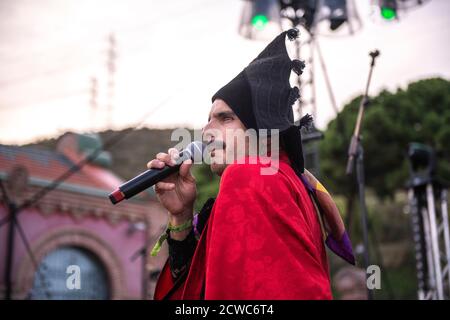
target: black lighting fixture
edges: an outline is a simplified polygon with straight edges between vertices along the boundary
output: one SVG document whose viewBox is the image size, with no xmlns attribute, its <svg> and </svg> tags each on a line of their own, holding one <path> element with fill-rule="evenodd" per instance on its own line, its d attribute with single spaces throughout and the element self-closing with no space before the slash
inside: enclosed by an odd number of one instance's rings
<svg viewBox="0 0 450 320">
<path fill-rule="evenodd" d="M 280 10 L 279 1 L 277 0 L 245 0 L 243 6 L 239 27 L 239 34 L 247 39 L 258 40 L 269 40 L 271 39 L 281 32 Z"/>
<path fill-rule="evenodd" d="M 314 23 L 316 16 L 317 9 L 320 4 L 318 0 L 280 0 L 280 4 L 281 16 L 291 21 L 293 26 L 301 25 L 302 26 L 309 31 L 312 27 Z"/>
<path fill-rule="evenodd" d="M 425 181 L 428 181 L 433 178 L 436 170 L 436 157 L 434 149 L 427 145 L 419 143 L 413 142 L 408 145 L 408 152 L 407 152 L 409 163 L 410 172 L 413 184 L 419 184 Z"/>
<path fill-rule="evenodd" d="M 352 0 L 244 0 L 242 12 L 239 27 L 239 34 L 244 37 L 250 39 L 262 39 L 267 40 L 272 38 L 281 31 L 282 25 L 282 19 L 290 21 L 290 27 L 294 26 L 296 27 L 301 26 L 310 32 L 319 23 L 326 21 L 329 23 L 329 30 L 334 31 L 338 29 L 345 23 L 349 23 L 350 18 L 358 19 Z"/>
<path fill-rule="evenodd" d="M 322 10 L 327 10 L 328 19 L 330 22 L 330 28 L 332 31 L 337 30 L 340 26 L 346 22 L 348 18 L 347 9 L 347 0 L 325 0 Z"/>
<path fill-rule="evenodd" d="M 388 20 L 393 20 L 398 18 L 397 12 L 398 8 L 396 0 L 379 0 L 380 14 L 383 19 Z"/>
<path fill-rule="evenodd" d="M 380 17 L 385 21 L 393 21 L 398 20 L 400 15 L 416 7 L 420 6 L 430 1 L 431 0 L 373 0 L 375 4 L 379 11 Z"/>
</svg>

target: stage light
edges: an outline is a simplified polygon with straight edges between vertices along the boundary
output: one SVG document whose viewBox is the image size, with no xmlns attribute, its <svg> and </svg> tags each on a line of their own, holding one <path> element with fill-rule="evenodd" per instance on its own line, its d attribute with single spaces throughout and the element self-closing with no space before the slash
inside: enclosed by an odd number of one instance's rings
<svg viewBox="0 0 450 320">
<path fill-rule="evenodd" d="M 280 15 L 280 8 L 278 0 L 254 0 L 250 1 L 248 0 L 244 2 L 239 28 L 239 34 L 244 37 L 249 39 L 266 40 L 272 39 L 276 35 L 281 32 Z"/>
<path fill-rule="evenodd" d="M 251 23 L 257 30 L 262 30 L 265 28 L 269 21 L 268 17 L 262 14 L 257 14 L 259 15 L 256 15 L 252 18 Z"/>
<path fill-rule="evenodd" d="M 339 28 L 342 24 L 346 22 L 348 18 L 347 13 L 347 1 L 345 0 L 325 0 L 324 3 L 324 7 L 328 9 L 329 11 L 328 18 L 330 22 L 330 29 L 333 31 Z"/>
<path fill-rule="evenodd" d="M 434 150 L 429 146 L 419 143 L 410 143 L 408 147 L 408 154 L 410 166 L 410 171 L 413 176 L 422 176 L 431 177 L 435 173 L 436 167 L 436 156 Z"/>
<path fill-rule="evenodd" d="M 294 26 L 301 25 L 306 29 L 310 30 L 314 23 L 316 16 L 318 5 L 318 1 L 314 0 L 280 0 L 280 4 L 281 14 L 284 18 L 291 20 Z"/>
<path fill-rule="evenodd" d="M 392 20 L 396 18 L 397 18 L 397 1 L 395 0 L 381 0 L 380 3 L 380 13 L 383 19 L 388 20 Z"/>
</svg>

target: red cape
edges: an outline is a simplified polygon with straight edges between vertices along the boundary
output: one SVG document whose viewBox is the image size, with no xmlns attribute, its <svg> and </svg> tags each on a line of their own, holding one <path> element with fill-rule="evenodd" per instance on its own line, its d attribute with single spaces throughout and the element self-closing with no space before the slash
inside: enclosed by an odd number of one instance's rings
<svg viewBox="0 0 450 320">
<path fill-rule="evenodd" d="M 155 299 L 332 299 L 330 284 L 328 263 L 319 222 L 308 192 L 289 164 L 287 157 L 281 154 L 278 173 L 271 175 L 261 175 L 261 169 L 270 166 L 261 163 L 253 164 L 233 164 L 228 166 L 222 175 L 219 192 L 194 254 L 188 274 L 175 284 L 172 279 L 168 262 L 162 271 L 155 290 Z"/>
</svg>

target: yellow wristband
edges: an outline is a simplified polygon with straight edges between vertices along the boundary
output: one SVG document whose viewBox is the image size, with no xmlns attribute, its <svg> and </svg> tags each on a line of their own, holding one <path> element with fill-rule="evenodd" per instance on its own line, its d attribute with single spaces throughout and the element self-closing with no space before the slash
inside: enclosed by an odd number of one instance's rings
<svg viewBox="0 0 450 320">
<path fill-rule="evenodd" d="M 180 232 L 190 228 L 191 226 L 192 228 L 192 219 L 189 219 L 184 223 L 180 225 L 174 226 L 170 224 L 170 221 L 168 224 L 167 229 L 174 232 Z"/>
<path fill-rule="evenodd" d="M 164 242 L 168 237 L 168 236 L 169 231 L 176 232 L 180 232 L 192 227 L 192 219 L 189 219 L 184 223 L 180 225 L 174 226 L 169 223 L 171 222 L 169 222 L 165 231 L 164 232 L 159 238 L 151 251 L 151 256 L 156 256 L 159 252 L 161 249 L 162 245 Z"/>
</svg>

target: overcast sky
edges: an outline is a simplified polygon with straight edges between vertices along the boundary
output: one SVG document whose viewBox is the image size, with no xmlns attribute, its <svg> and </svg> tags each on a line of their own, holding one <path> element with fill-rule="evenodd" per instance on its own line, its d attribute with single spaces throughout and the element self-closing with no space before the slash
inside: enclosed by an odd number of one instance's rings
<svg viewBox="0 0 450 320">
<path fill-rule="evenodd" d="M 210 96 L 239 72 L 264 48 L 267 42 L 245 40 L 236 34 L 242 5 L 240 0 L 151 0 L 0 0 L 0 143 L 26 143 L 40 138 L 57 136 L 67 130 L 83 131 L 105 129 L 107 125 L 108 79 L 106 70 L 109 34 L 115 33 L 117 54 L 112 119 L 112 127 L 118 129 L 131 126 L 145 117 L 145 125 L 153 127 L 203 127 L 211 105 Z M 398 22 L 384 23 L 372 12 L 369 0 L 357 0 L 359 14 L 364 28 L 352 36 L 318 36 L 339 109 L 348 101 L 363 91 L 368 73 L 369 60 L 368 52 L 377 47 L 381 52 L 373 77 L 370 93 L 375 95 L 384 88 L 393 90 L 415 80 L 437 76 L 450 79 L 450 0 L 433 0 L 403 15 Z M 316 125 L 323 129 L 335 115 L 327 93 L 322 73 L 317 58 L 314 67 L 316 79 L 317 109 Z M 96 112 L 90 106 L 91 77 L 98 79 L 98 95 Z"/>
</svg>

